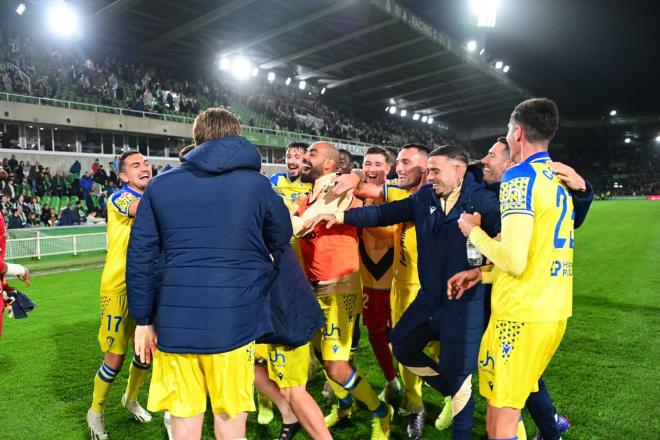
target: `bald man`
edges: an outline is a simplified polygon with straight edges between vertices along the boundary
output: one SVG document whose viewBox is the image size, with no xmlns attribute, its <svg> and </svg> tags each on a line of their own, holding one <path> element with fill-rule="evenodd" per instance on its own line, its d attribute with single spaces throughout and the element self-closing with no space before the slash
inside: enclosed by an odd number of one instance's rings
<svg viewBox="0 0 660 440">
<path fill-rule="evenodd" d="M 360 400 L 373 414 L 371 440 L 389 439 L 393 408 L 380 400 L 366 378 L 348 362 L 356 316 L 361 310 L 361 287 L 359 271 L 359 257 L 357 228 L 349 225 L 338 225 L 328 229 L 324 224 L 309 230 L 303 230 L 301 244 L 303 265 L 307 276 L 314 289 L 325 316 L 326 325 L 313 339 L 315 350 L 322 361 L 324 369 L 338 397 L 338 402 L 326 418 L 326 424 L 330 427 L 342 419 L 350 417 L 356 408 L 354 399 Z M 313 184 L 312 191 L 300 200 L 298 210 L 293 216 L 305 217 L 305 210 L 316 211 L 326 204 L 330 206 L 355 207 L 360 205 L 358 199 L 337 200 L 335 195 L 329 189 L 337 173 L 340 157 L 339 152 L 335 146 L 326 142 L 317 142 L 309 146 L 303 158 L 302 181 Z M 294 224 L 300 221 L 294 218 Z"/>
</svg>

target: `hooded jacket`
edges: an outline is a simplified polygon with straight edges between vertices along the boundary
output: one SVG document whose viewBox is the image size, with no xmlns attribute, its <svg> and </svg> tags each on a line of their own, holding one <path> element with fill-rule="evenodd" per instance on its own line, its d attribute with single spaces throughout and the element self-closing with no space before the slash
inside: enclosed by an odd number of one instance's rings
<svg viewBox="0 0 660 440">
<path fill-rule="evenodd" d="M 172 353 L 218 353 L 230 351 L 273 332 L 268 300 L 268 291 L 275 274 L 271 255 L 288 246 L 292 231 L 288 211 L 280 197 L 273 191 L 267 178 L 260 174 L 261 158 L 257 149 L 244 137 L 234 136 L 203 143 L 186 155 L 181 166 L 156 176 L 148 186 L 140 202 L 132 228 L 127 255 L 127 289 L 129 312 L 139 326 L 155 322 L 158 335 L 158 349 Z"/>
</svg>

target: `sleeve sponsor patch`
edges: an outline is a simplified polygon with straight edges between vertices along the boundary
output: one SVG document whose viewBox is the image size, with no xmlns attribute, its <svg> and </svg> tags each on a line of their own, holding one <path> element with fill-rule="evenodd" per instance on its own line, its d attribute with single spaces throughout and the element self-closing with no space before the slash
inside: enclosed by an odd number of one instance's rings
<svg viewBox="0 0 660 440">
<path fill-rule="evenodd" d="M 112 203 L 118 211 L 120 213 L 123 215 L 128 216 L 128 210 L 131 204 L 140 198 L 130 192 L 126 191 L 121 191 L 114 194 L 111 198 Z"/>
<path fill-rule="evenodd" d="M 500 208 L 502 216 L 512 213 L 523 213 L 533 215 L 532 206 L 532 197 L 530 177 L 514 177 L 502 183 L 500 190 Z"/>
</svg>

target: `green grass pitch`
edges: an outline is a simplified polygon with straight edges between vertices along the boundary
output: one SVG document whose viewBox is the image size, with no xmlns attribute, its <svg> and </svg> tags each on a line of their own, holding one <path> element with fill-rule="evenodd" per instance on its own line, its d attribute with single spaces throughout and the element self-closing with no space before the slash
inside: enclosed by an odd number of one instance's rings
<svg viewBox="0 0 660 440">
<path fill-rule="evenodd" d="M 660 375 L 658 368 L 660 355 L 660 202 L 634 201 L 595 202 L 585 224 L 576 234 L 574 314 L 562 344 L 545 374 L 545 379 L 560 412 L 569 418 L 573 426 L 563 439 L 660 439 Z M 27 320 L 17 321 L 5 318 L 4 336 L 0 340 L 0 439 L 87 439 L 85 414 L 90 403 L 93 378 L 101 362 L 101 354 L 97 345 L 99 268 L 34 277 L 33 286 L 25 290 L 40 305 Z M 111 393 L 106 415 L 107 428 L 112 439 L 164 439 L 162 415 L 157 415 L 151 424 L 141 425 L 131 419 L 119 402 L 126 383 L 126 368 L 119 376 Z M 336 427 L 332 434 L 338 439 L 367 439 L 370 431 L 369 414 L 362 410 L 350 423 Z M 356 363 L 380 391 L 384 379 L 376 366 L 364 331 Z M 431 423 L 439 411 L 439 397 L 430 388 L 424 387 L 430 420 L 424 437 L 430 439 L 450 439 L 449 432 L 436 432 Z M 278 422 L 266 427 L 258 426 L 252 413 L 248 423 L 249 439 L 273 439 L 279 431 Z M 484 400 L 478 395 L 474 438 L 484 438 Z M 308 385 L 326 413 L 330 406 L 319 396 L 323 381 L 320 376 Z M 405 439 L 406 419 L 395 419 L 392 439 Z M 528 436 L 537 432 L 530 418 L 526 417 Z M 206 420 L 204 439 L 212 439 L 211 424 Z M 140 394 L 141 402 L 146 402 L 147 387 Z"/>
</svg>

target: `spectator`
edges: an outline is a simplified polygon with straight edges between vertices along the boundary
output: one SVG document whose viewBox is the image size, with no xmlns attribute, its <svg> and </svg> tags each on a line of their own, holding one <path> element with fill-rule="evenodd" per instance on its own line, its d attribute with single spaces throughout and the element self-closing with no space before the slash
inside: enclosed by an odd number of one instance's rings
<svg viewBox="0 0 660 440">
<path fill-rule="evenodd" d="M 33 197 L 30 202 L 29 207 L 30 213 L 34 213 L 39 217 L 41 216 L 42 210 L 42 209 L 39 203 L 36 198 Z"/>
<path fill-rule="evenodd" d="M 49 226 L 53 227 L 57 225 L 58 218 L 55 209 L 51 208 L 50 211 L 50 215 L 48 221 L 48 226 Z"/>
<path fill-rule="evenodd" d="M 69 203 L 63 211 L 62 209 L 58 223 L 57 222 L 58 226 L 71 226 L 80 224 L 80 218 L 77 212 L 71 209 L 71 204 Z"/>
<path fill-rule="evenodd" d="M 41 216 L 40 217 L 41 223 L 45 226 L 50 226 L 51 210 L 48 204 L 44 204 L 42 208 Z"/>
<path fill-rule="evenodd" d="M 91 171 L 92 175 L 95 175 L 98 169 L 99 165 L 99 159 L 97 158 L 91 166 Z"/>
<path fill-rule="evenodd" d="M 91 211 L 87 217 L 86 216 L 86 220 L 85 225 L 90 226 L 96 226 L 105 224 L 105 220 L 103 218 L 99 217 L 98 216 L 97 211 Z"/>
<path fill-rule="evenodd" d="M 90 176 L 89 172 L 85 172 L 83 176 L 80 181 L 80 185 L 82 190 L 82 196 L 85 200 L 86 199 L 88 198 L 92 190 L 93 185 L 93 181 Z"/>
<path fill-rule="evenodd" d="M 64 177 L 62 172 L 58 172 L 53 179 L 51 185 L 51 193 L 56 196 L 61 197 L 64 195 L 66 187 L 66 181 Z"/>
<path fill-rule="evenodd" d="M 8 212 L 6 213 L 11 213 L 11 212 L 13 208 L 11 204 L 9 196 L 5 194 L 3 194 L 0 200 L 0 205 L 2 208 L 2 210 Z"/>
<path fill-rule="evenodd" d="M 28 227 L 32 228 L 41 226 L 41 222 L 39 216 L 37 216 L 35 212 L 30 212 L 27 222 Z"/>
<path fill-rule="evenodd" d="M 8 196 L 10 200 L 15 198 L 16 196 L 16 192 L 12 178 L 10 178 L 6 181 L 2 181 L 2 193 Z"/>
<path fill-rule="evenodd" d="M 20 217 L 17 209 L 12 210 L 12 216 L 10 217 L 8 225 L 8 229 L 18 229 L 23 228 L 23 224 Z"/>
<path fill-rule="evenodd" d="M 77 201 L 76 204 L 75 210 L 77 213 L 80 219 L 81 224 L 82 223 L 86 221 L 87 211 L 83 207 L 80 201 Z"/>
<path fill-rule="evenodd" d="M 81 165 L 79 161 L 77 159 L 72 165 L 69 170 L 71 174 L 73 174 L 78 177 L 80 176 L 81 170 Z"/>
<path fill-rule="evenodd" d="M 102 186 L 106 186 L 107 182 L 107 175 L 104 168 L 103 169 L 103 165 L 99 165 L 95 174 L 93 180 L 98 183 Z"/>
<path fill-rule="evenodd" d="M 16 159 L 15 155 L 12 154 L 11 157 L 8 162 L 9 167 L 9 171 L 12 172 L 15 170 L 18 165 L 18 161 Z"/>
</svg>

